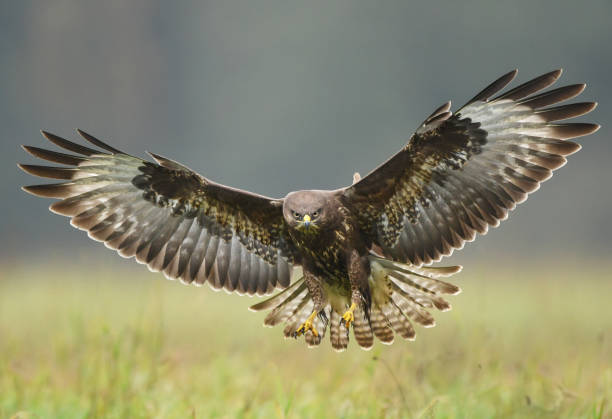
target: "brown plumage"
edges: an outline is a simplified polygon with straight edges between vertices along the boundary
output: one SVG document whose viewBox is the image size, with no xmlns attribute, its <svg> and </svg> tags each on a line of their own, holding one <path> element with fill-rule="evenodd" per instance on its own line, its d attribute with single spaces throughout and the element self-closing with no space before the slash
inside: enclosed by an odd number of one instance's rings
<svg viewBox="0 0 612 419">
<path fill-rule="evenodd" d="M 435 325 L 430 309 L 449 310 L 451 305 L 441 296 L 460 292 L 459 288 L 441 279 L 455 274 L 461 267 L 427 267 L 505 219 L 510 212 L 566 161 L 564 157 L 577 151 L 581 146 L 566 140 L 595 132 L 597 124 L 555 122 L 589 113 L 596 103 L 575 103 L 550 107 L 580 94 L 585 85 L 573 85 L 542 92 L 559 78 L 561 70 L 550 72 L 504 93 L 498 94 L 516 75 L 515 70 L 499 78 L 453 114 L 447 102 L 431 114 L 400 151 L 366 177 L 355 173 L 353 185 L 335 191 L 298 191 L 278 200 L 220 185 L 167 158 L 152 154 L 155 163 L 128 155 L 83 132 L 78 132 L 95 150 L 43 131 L 45 138 L 74 155 L 27 146 L 23 148 L 34 156 L 63 166 L 19 165 L 25 172 L 63 182 L 23 187 L 34 195 L 61 199 L 51 205 L 51 211 L 71 217 L 70 223 L 125 257 L 134 257 L 154 271 L 161 271 L 169 278 L 245 294 L 267 295 L 280 288 L 282 292 L 251 307 L 255 310 L 271 310 L 265 319 L 265 325 L 285 324 L 284 335 L 292 338 L 303 334 L 308 345 L 319 345 L 329 325 L 332 348 L 342 350 L 348 346 L 350 325 L 360 347 L 371 348 L 375 338 L 390 345 L 396 334 L 405 339 L 415 339 L 414 322 L 427 328 Z"/>
</svg>

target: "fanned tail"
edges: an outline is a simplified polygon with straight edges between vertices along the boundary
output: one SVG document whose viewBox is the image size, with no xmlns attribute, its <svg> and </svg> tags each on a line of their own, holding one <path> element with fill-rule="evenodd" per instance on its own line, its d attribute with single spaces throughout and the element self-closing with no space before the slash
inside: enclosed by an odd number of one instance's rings
<svg viewBox="0 0 612 419">
<path fill-rule="evenodd" d="M 370 287 L 372 298 L 369 320 L 361 306 L 354 311 L 355 317 L 353 331 L 356 342 L 362 348 L 367 350 L 373 346 L 375 337 L 385 344 L 392 344 L 396 334 L 407 340 L 414 340 L 416 334 L 413 322 L 425 327 L 433 327 L 435 322 L 430 310 L 448 311 L 452 307 L 442 296 L 460 293 L 460 287 L 439 279 L 452 276 L 461 270 L 461 266 L 432 267 L 422 266 L 418 267 L 389 260 L 372 253 L 369 257 L 371 266 Z M 304 280 L 301 278 L 289 288 L 251 307 L 252 311 L 271 310 L 264 320 L 265 326 L 273 326 L 285 322 L 284 337 L 291 337 L 312 312 L 314 306 Z M 341 322 L 342 315 L 350 303 L 350 296 L 337 294 L 338 290 L 326 288 L 329 303 L 324 310 L 322 315 L 315 317 L 314 326 L 319 333 L 318 337 L 308 330 L 304 337 L 309 347 L 319 345 L 325 334 L 328 322 L 330 326 L 330 340 L 333 348 L 338 351 L 346 350 L 349 342 L 349 332 Z"/>
<path fill-rule="evenodd" d="M 458 294 L 461 290 L 455 285 L 438 279 L 450 276 L 461 271 L 461 266 L 435 267 L 417 267 L 410 265 L 396 262 L 371 254 L 370 258 L 371 270 L 370 285 L 373 293 L 372 328 L 376 336 L 384 343 L 391 343 L 393 339 L 393 332 L 408 340 L 413 340 L 416 335 L 413 322 L 425 327 L 431 327 L 435 326 L 435 320 L 429 310 L 433 308 L 442 311 L 451 310 L 451 305 L 441 296 L 445 294 L 452 295 Z M 390 334 L 388 329 L 392 330 Z"/>
</svg>

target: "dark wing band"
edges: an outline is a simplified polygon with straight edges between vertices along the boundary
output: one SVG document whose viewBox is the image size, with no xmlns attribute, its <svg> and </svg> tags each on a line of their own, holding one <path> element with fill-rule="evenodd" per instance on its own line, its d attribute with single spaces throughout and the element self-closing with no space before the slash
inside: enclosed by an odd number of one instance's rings
<svg viewBox="0 0 612 419">
<path fill-rule="evenodd" d="M 517 204 L 527 199 L 528 194 L 538 189 L 541 182 L 551 177 L 552 171 L 564 165 L 566 156 L 579 150 L 580 145 L 566 140 L 595 132 L 600 126 L 593 124 L 552 122 L 586 114 L 596 107 L 596 103 L 578 103 L 548 107 L 578 95 L 585 88 L 583 84 L 567 86 L 534 95 L 555 82 L 562 73 L 558 70 L 539 77 L 489 100 L 515 77 L 516 71 L 504 75 L 477 95 L 454 115 L 449 112 L 450 103 L 441 106 L 419 128 L 405 147 L 385 163 L 358 182 L 344 190 L 344 198 L 360 221 L 362 230 L 390 258 L 419 265 L 437 261 L 475 238 L 476 233 L 485 234 L 490 226 L 497 226 Z"/>
<path fill-rule="evenodd" d="M 67 154 L 26 146 L 25 150 L 38 158 L 70 166 L 62 167 L 30 165 L 19 165 L 25 172 L 38 176 L 66 180 L 62 183 L 28 186 L 23 190 L 38 196 L 63 199 L 52 204 L 50 208 L 53 212 L 71 217 L 71 224 L 88 232 L 89 236 L 126 257 L 135 256 L 138 262 L 146 264 L 152 271 L 162 271 L 169 278 L 178 278 L 187 283 L 202 284 L 207 281 L 214 288 L 250 294 L 267 294 L 278 288 L 286 288 L 290 283 L 294 254 L 291 244 L 285 240 L 282 200 L 276 200 L 216 184 L 176 162 L 151 154 L 158 164 L 146 161 L 126 154 L 105 144 L 86 133 L 78 131 L 86 140 L 105 151 L 94 150 L 45 132 L 42 134 L 51 142 L 77 155 Z"/>
</svg>

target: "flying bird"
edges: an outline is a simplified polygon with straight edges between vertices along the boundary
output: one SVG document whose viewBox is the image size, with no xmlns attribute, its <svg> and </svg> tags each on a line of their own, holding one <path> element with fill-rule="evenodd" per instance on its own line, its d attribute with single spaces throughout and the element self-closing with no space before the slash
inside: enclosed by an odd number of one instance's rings
<svg viewBox="0 0 612 419">
<path fill-rule="evenodd" d="M 265 325 L 285 324 L 285 337 L 303 337 L 309 346 L 319 345 L 329 327 L 331 346 L 338 351 L 347 348 L 351 326 L 358 345 L 366 349 L 373 346 L 374 336 L 384 343 L 392 343 L 396 334 L 406 339 L 415 339 L 414 323 L 427 327 L 435 325 L 431 309 L 444 311 L 451 308 L 443 295 L 459 293 L 460 289 L 445 279 L 462 269 L 458 266 L 435 267 L 430 265 L 496 225 L 552 175 L 553 171 L 566 163 L 565 157 L 581 149 L 571 139 L 596 132 L 598 124 L 555 122 L 589 113 L 597 103 L 585 102 L 557 105 L 580 94 L 586 85 L 576 84 L 542 92 L 560 77 L 561 70 L 551 72 L 499 94 L 517 75 L 516 69 L 500 77 L 452 114 L 450 101 L 434 111 L 395 155 L 363 178 L 356 174 L 351 185 L 337 190 L 306 190 L 292 192 L 279 200 L 218 184 L 171 159 L 150 153 L 154 163 L 127 154 L 78 129 L 79 133 L 91 146 L 81 145 L 43 131 L 43 137 L 71 154 L 27 146 L 23 148 L 33 156 L 64 166 L 19 165 L 26 173 L 63 182 L 23 187 L 33 195 L 61 199 L 50 206 L 52 212 L 71 217 L 71 224 L 125 257 L 131 257 L 169 278 L 241 294 L 268 295 L 280 289 L 279 293 L 251 307 L 254 311 L 271 310 L 265 319 Z"/>
</svg>

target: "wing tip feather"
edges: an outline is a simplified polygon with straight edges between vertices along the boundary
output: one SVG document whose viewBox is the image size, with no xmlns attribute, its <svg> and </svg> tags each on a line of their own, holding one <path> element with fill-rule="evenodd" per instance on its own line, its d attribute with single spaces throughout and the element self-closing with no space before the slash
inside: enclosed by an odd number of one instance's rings
<svg viewBox="0 0 612 419">
<path fill-rule="evenodd" d="M 40 184 L 38 185 L 34 185 L 22 186 L 21 189 L 26 192 L 34 196 L 48 198 L 55 198 L 58 196 L 54 193 L 53 186 L 49 187 L 49 184 Z"/>
<path fill-rule="evenodd" d="M 33 165 L 18 163 L 17 162 L 17 167 L 27 174 L 36 175 L 30 171 L 31 169 L 29 168 Z M 23 187 L 22 188 L 23 190 Z"/>
<path fill-rule="evenodd" d="M 39 196 L 32 191 L 31 190 L 31 189 L 33 185 L 29 186 L 21 186 L 20 189 L 34 196 Z"/>
<path fill-rule="evenodd" d="M 27 145 L 21 145 L 21 148 L 26 152 L 31 155 L 35 157 L 38 157 L 35 152 L 36 147 L 31 146 Z"/>
<path fill-rule="evenodd" d="M 567 143 L 569 144 L 573 144 L 575 146 L 565 155 L 567 156 L 571 155 L 577 152 L 582 149 L 582 145 L 578 143 L 568 141 Z M 549 178 L 551 177 L 552 177 L 553 173 L 551 171 Z M 547 180 L 548 178 L 547 179 L 544 180 Z"/>
<path fill-rule="evenodd" d="M 76 127 L 76 132 L 83 138 L 90 143 L 110 152 L 113 154 L 126 154 L 121 151 L 107 144 L 90 134 Z"/>
<path fill-rule="evenodd" d="M 569 88 L 571 88 L 576 89 L 572 91 L 574 97 L 580 94 L 586 89 L 587 85 L 586 83 L 577 83 L 577 84 L 566 86 Z"/>
</svg>

